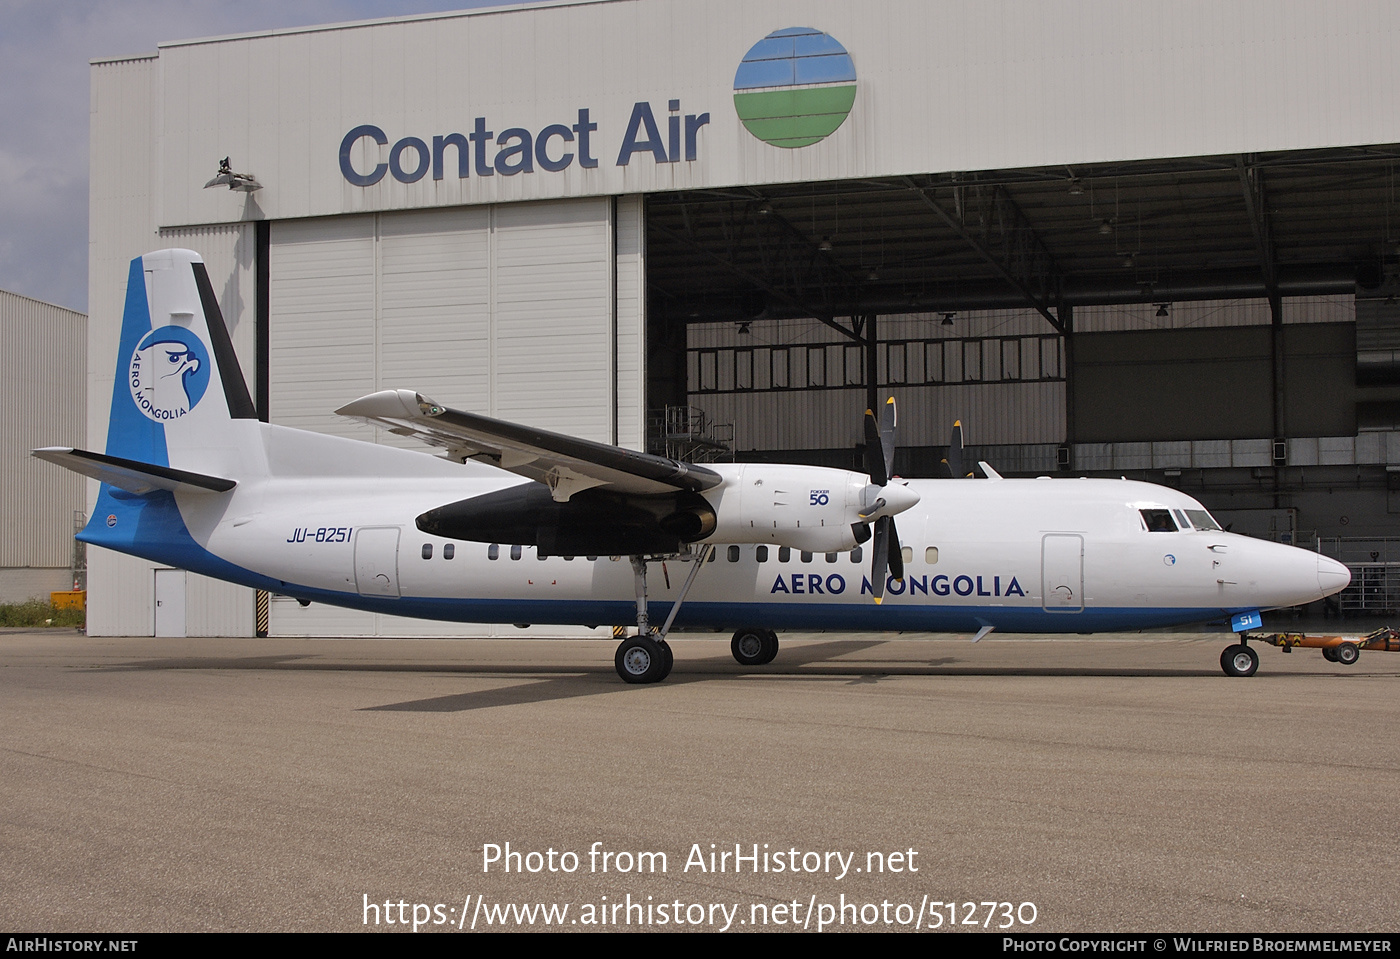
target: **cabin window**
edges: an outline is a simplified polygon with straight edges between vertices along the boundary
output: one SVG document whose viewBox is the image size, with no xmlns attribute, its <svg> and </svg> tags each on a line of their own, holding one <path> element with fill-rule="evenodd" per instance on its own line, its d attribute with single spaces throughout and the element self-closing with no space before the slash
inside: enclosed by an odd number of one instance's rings
<svg viewBox="0 0 1400 959">
<path fill-rule="evenodd" d="M 852 564 L 860 564 L 862 561 L 863 552 L 862 547 L 857 546 L 851 551 L 850 555 Z"/>
<path fill-rule="evenodd" d="M 442 555 L 445 560 L 452 560 L 455 555 L 455 544 L 449 543 L 444 545 Z"/>
<path fill-rule="evenodd" d="M 800 555 L 802 563 L 807 564 L 811 563 L 813 558 L 813 553 L 809 551 L 802 551 Z"/>
<path fill-rule="evenodd" d="M 543 561 L 548 558 L 547 554 L 541 549 L 537 549 L 537 560 Z"/>
<path fill-rule="evenodd" d="M 826 562 L 829 564 L 833 564 L 837 562 L 838 556 L 837 552 L 827 552 L 826 555 Z"/>
<path fill-rule="evenodd" d="M 904 564 L 907 565 L 912 564 L 913 560 L 913 548 L 910 546 L 905 546 L 901 548 L 901 557 Z"/>
<path fill-rule="evenodd" d="M 500 552 L 499 545 L 493 543 L 488 546 L 488 559 L 493 561 L 498 560 Z"/>
<path fill-rule="evenodd" d="M 1172 518 L 1170 510 L 1166 509 L 1141 509 L 1140 513 L 1145 527 L 1149 532 L 1171 532 L 1178 530 Z"/>
<path fill-rule="evenodd" d="M 781 563 L 787 563 L 790 561 L 791 551 L 789 547 L 784 546 L 779 548 L 778 561 Z"/>
<path fill-rule="evenodd" d="M 1196 529 L 1205 531 L 1216 530 L 1221 530 L 1220 526 L 1206 510 L 1194 510 L 1188 509 L 1185 511 L 1192 524 Z"/>
<path fill-rule="evenodd" d="M 756 560 L 760 563 L 766 563 L 768 560 L 768 547 L 765 545 L 760 545 L 756 547 Z"/>
<path fill-rule="evenodd" d="M 736 545 L 728 546 L 727 555 L 728 562 L 733 563 L 737 563 L 740 558 L 740 547 Z"/>
<path fill-rule="evenodd" d="M 511 560 L 516 561 L 520 560 L 522 556 L 522 546 L 518 545 L 512 545 L 510 551 L 510 556 Z"/>
<path fill-rule="evenodd" d="M 926 548 L 925 555 L 925 562 L 929 565 L 937 565 L 939 558 L 939 551 L 937 547 L 931 546 Z"/>
<path fill-rule="evenodd" d="M 598 559 L 598 555 L 588 555 L 585 559 L 589 562 L 594 562 Z"/>
<path fill-rule="evenodd" d="M 421 551 L 421 555 L 424 560 L 428 560 L 432 558 L 433 550 L 433 545 L 430 543 L 424 543 Z"/>
</svg>

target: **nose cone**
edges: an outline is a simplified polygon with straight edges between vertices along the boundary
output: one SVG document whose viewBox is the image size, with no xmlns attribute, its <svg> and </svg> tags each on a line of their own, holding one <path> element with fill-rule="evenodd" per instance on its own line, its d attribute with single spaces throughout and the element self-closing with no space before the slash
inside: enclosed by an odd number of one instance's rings
<svg viewBox="0 0 1400 959">
<path fill-rule="evenodd" d="M 885 499 L 887 506 L 883 512 L 887 515 L 893 515 L 905 511 L 920 502 L 920 496 L 908 487 L 899 483 L 891 483 L 882 489 L 880 495 Z"/>
<path fill-rule="evenodd" d="M 1331 595 L 1344 589 L 1349 585 L 1351 578 L 1350 570 L 1343 564 L 1319 554 L 1317 558 L 1317 571 L 1319 587 L 1324 595 Z"/>
</svg>

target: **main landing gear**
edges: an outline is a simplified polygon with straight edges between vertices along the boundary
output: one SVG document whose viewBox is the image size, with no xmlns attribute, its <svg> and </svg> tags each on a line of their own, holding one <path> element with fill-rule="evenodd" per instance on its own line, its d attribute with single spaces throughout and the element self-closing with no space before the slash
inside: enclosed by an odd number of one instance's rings
<svg viewBox="0 0 1400 959">
<path fill-rule="evenodd" d="M 706 545 L 695 553 L 690 572 L 665 622 L 659 632 L 650 626 L 647 605 L 646 556 L 630 556 L 634 575 L 638 633 L 620 643 L 615 655 L 615 668 L 619 677 L 629 684 L 647 684 L 661 681 L 668 676 L 674 663 L 674 656 L 666 638 L 677 614 L 700 570 L 714 547 Z"/>
<path fill-rule="evenodd" d="M 1222 652 L 1220 660 L 1221 668 L 1227 676 L 1238 677 L 1246 677 L 1254 675 L 1258 668 L 1259 662 L 1258 654 L 1248 646 L 1246 636 L 1241 632 L 1239 643 L 1229 646 Z"/>
<path fill-rule="evenodd" d="M 673 653 L 668 643 L 655 632 L 629 637 L 621 643 L 615 655 L 615 667 L 619 676 L 628 683 L 639 684 L 658 682 L 667 677 L 674 663 Z"/>
<path fill-rule="evenodd" d="M 731 641 L 731 651 L 734 658 L 740 665 L 749 666 L 767 665 L 776 657 L 779 647 L 779 642 L 776 633 L 769 629 L 745 627 L 735 632 Z"/>
</svg>

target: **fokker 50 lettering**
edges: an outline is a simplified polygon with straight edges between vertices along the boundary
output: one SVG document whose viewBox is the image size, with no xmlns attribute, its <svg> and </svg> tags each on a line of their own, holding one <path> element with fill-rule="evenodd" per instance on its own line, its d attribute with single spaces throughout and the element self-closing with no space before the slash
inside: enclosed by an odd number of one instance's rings
<svg viewBox="0 0 1400 959">
<path fill-rule="evenodd" d="M 866 472 L 780 464 L 689 464 L 454 410 L 409 390 L 386 390 L 357 399 L 337 411 L 446 451 L 442 457 L 259 423 L 201 258 L 191 251 L 166 249 L 131 261 L 105 453 L 51 446 L 34 455 L 103 481 L 92 520 L 78 537 L 88 543 L 309 602 L 448 621 L 601 625 L 636 622 L 638 630 L 618 646 L 614 666 L 625 681 L 644 684 L 665 678 L 674 659 L 666 637 L 674 626 L 733 629 L 732 654 L 743 665 L 767 664 L 779 650 L 776 629 L 1061 632 L 1127 630 L 1231 619 L 1241 631 L 1263 610 L 1315 601 L 1348 585 L 1347 567 L 1311 552 L 1225 533 L 1199 503 L 1178 491 L 1138 482 L 1082 479 L 1004 479 L 982 463 L 987 480 L 901 480 L 894 476 L 894 401 L 866 417 Z M 1242 640 L 1222 653 L 1221 666 L 1231 675 L 1253 674 L 1258 656 Z M 649 564 L 678 560 L 687 575 L 649 585 Z M 958 426 L 950 452 L 949 475 L 965 478 Z"/>
</svg>

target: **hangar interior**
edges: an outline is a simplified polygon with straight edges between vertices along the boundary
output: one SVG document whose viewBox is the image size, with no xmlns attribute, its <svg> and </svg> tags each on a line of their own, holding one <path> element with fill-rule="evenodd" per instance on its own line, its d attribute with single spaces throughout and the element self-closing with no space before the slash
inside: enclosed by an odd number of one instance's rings
<svg viewBox="0 0 1400 959">
<path fill-rule="evenodd" d="M 1400 600 L 1386 537 L 1400 536 L 1400 213 L 1394 191 L 1400 132 L 1369 95 L 1340 111 L 1348 90 L 1389 90 L 1400 18 L 1388 5 L 1358 2 L 1358 17 L 1275 17 L 1270 3 L 1241 0 L 1209 15 L 1102 4 L 1102 30 L 1057 16 L 1055 4 L 1028 6 L 1012 18 L 952 3 L 884 0 L 869 12 L 788 0 L 706 11 L 677 0 L 568 1 L 162 44 L 156 55 L 93 62 L 89 437 L 99 449 L 106 432 L 107 397 L 129 258 L 164 245 L 203 254 L 262 417 L 276 423 L 400 445 L 411 442 L 352 423 L 332 411 L 375 389 L 411 387 L 447 404 L 635 449 L 648 445 L 684 456 L 860 465 L 863 411 L 889 392 L 899 403 L 898 472 L 938 476 L 953 420 L 962 420 L 971 453 L 1007 475 L 1123 475 L 1176 486 L 1201 500 L 1237 531 L 1318 546 L 1381 571 L 1381 586 L 1356 602 Z M 788 150 L 751 137 L 730 105 L 743 52 L 786 24 L 817 22 L 852 51 L 858 84 L 848 118 L 823 142 Z M 463 626 L 254 600 L 251 591 L 180 574 L 181 629 L 193 635 L 463 635 Z M 89 560 L 93 634 L 157 632 L 152 564 L 103 554 Z M 921 92 L 1005 67 L 1017 80 L 968 96 L 933 97 Z M 257 176 L 255 192 L 203 188 L 220 156 Z M 495 128 L 517 140 L 492 173 L 485 147 Z M 960 43 L 931 59 L 920 36 L 955 31 Z M 686 123 L 686 155 L 667 147 L 657 125 Z M 500 70 L 501 50 L 533 66 L 527 78 Z M 1088 96 L 1111 68 L 1121 97 Z M 1314 45 L 1348 50 L 1346 61 L 1307 55 Z"/>
<path fill-rule="evenodd" d="M 1400 366 L 1396 366 L 1400 249 L 1395 192 L 1396 146 L 989 171 L 664 194 L 648 198 L 649 396 L 704 411 L 703 423 L 732 424 L 736 458 L 860 464 L 860 411 L 886 392 L 900 401 L 899 469 L 908 475 L 939 476 L 952 422 L 961 419 L 974 454 L 1005 474 L 1123 475 L 1178 487 L 1199 498 L 1239 531 L 1351 553 L 1384 549 L 1400 508 Z M 1377 543 L 1343 544 L 1338 537 L 1378 539 Z"/>
</svg>

